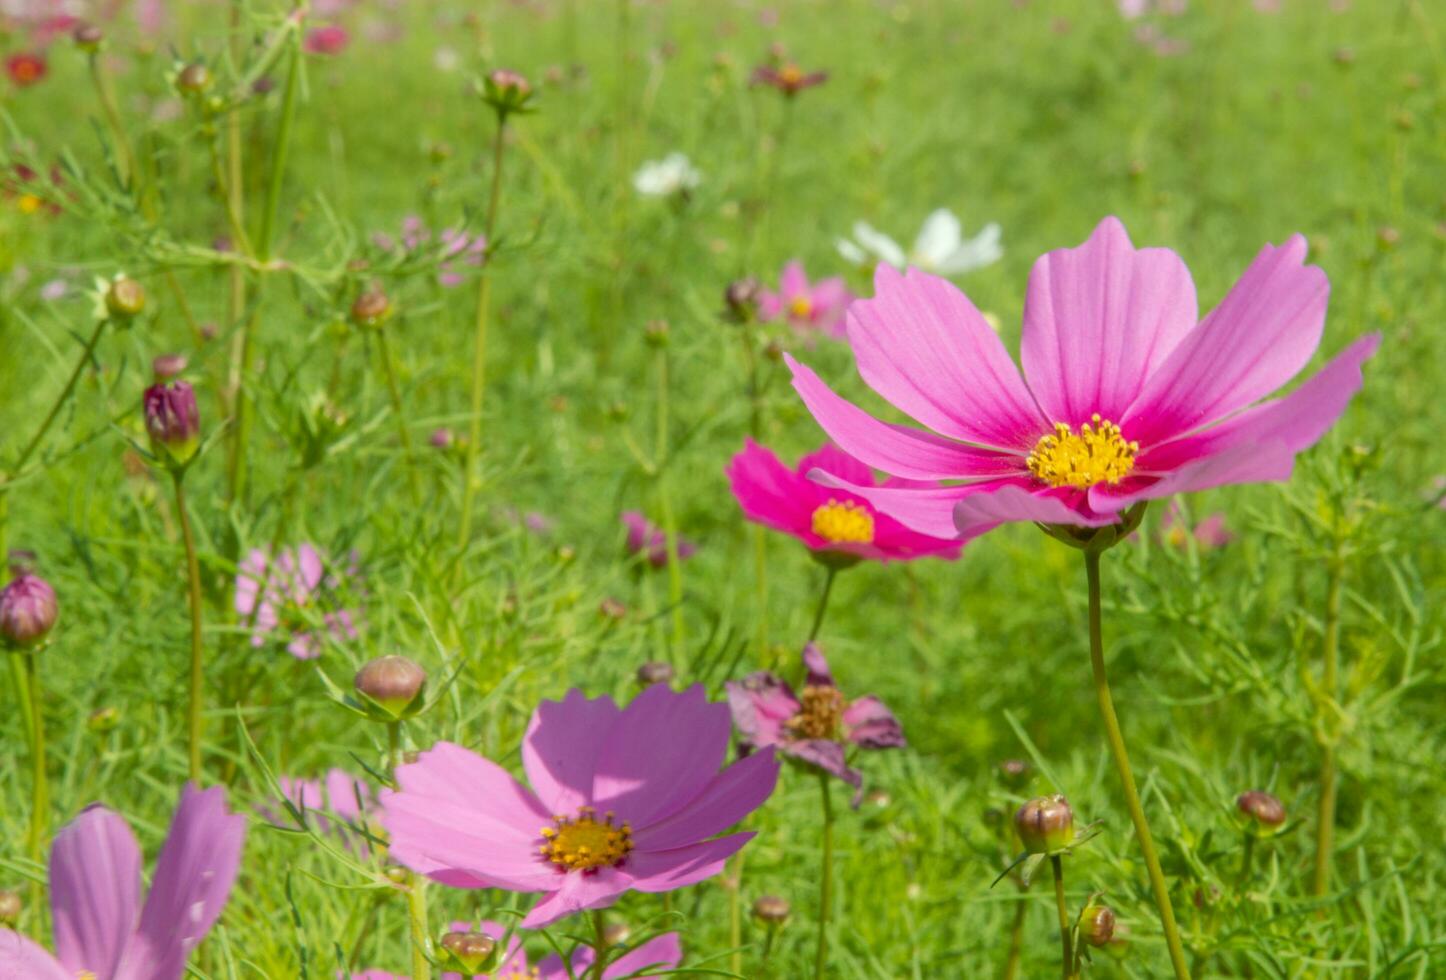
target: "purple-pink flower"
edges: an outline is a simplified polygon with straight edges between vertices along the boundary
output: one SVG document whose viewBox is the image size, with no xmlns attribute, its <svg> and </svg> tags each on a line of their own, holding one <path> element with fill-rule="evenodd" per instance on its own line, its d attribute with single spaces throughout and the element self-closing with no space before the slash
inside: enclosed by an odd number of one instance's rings
<svg viewBox="0 0 1446 980">
<path fill-rule="evenodd" d="M 905 560 L 931 556 L 952 559 L 959 557 L 961 545 L 955 537 L 943 539 L 915 532 L 882 512 L 861 495 L 827 487 L 808 478 L 810 473 L 825 473 L 854 485 L 873 486 L 876 480 L 870 468 L 830 443 L 803 457 L 791 470 L 770 450 L 748 439 L 742 452 L 735 455 L 725 471 L 734 494 L 747 519 L 798 538 L 822 560 Z M 912 481 L 892 480 L 884 485 L 914 485 Z"/>
<path fill-rule="evenodd" d="M 824 431 L 843 449 L 878 470 L 914 480 L 960 482 L 941 487 L 867 487 L 820 475 L 830 485 L 853 491 L 920 533 L 969 539 L 1010 520 L 1093 527 L 1117 523 L 1123 511 L 1142 501 L 1234 483 L 1286 480 L 1297 453 L 1319 440 L 1362 385 L 1361 365 L 1378 349 L 1379 334 L 1363 336 L 1288 396 L 1259 402 L 1295 377 L 1318 350 L 1330 287 L 1322 270 L 1304 264 L 1307 243 L 1298 234 L 1281 246 L 1266 245 L 1215 310 L 1198 322 L 1195 288 L 1181 257 L 1164 248 L 1134 249 L 1121 222 L 1107 217 L 1081 247 L 1048 252 L 1034 264 L 1026 297 L 1021 348 L 1022 378 L 1000 339 L 965 295 L 945 280 L 913 270 L 904 275 L 883 264 L 876 271 L 876 296 L 850 306 L 848 334 L 860 375 L 880 396 L 933 432 L 882 422 L 835 394 L 810 369 L 788 357 L 795 388 Z"/>
<path fill-rule="evenodd" d="M 282 549 L 275 562 L 270 560 L 266 551 L 254 548 L 241 563 L 235 585 L 235 608 L 243 626 L 251 631 L 253 646 L 259 647 L 272 640 L 285 642 L 287 651 L 300 660 L 320 657 L 326 637 L 350 639 L 357 637 L 357 614 L 355 610 L 327 608 L 328 599 L 343 587 L 345 579 L 356 576 L 355 559 L 343 574 L 335 571 L 329 574 L 323 557 L 313 545 L 304 543 L 293 549 Z"/>
<path fill-rule="evenodd" d="M 346 29 L 339 25 L 325 25 L 308 30 L 302 46 L 307 53 L 322 55 L 336 55 L 345 50 L 350 41 L 350 36 Z"/>
<path fill-rule="evenodd" d="M 762 805 L 775 787 L 779 765 L 769 750 L 721 769 L 728 749 L 730 723 L 728 706 L 708 702 L 701 684 L 677 694 L 665 685 L 652 685 L 621 710 L 608 696 L 590 700 L 574 689 L 561 702 L 541 701 L 531 720 L 520 752 L 531 790 L 498 765 L 453 743 L 441 742 L 397 770 L 397 791 L 383 791 L 381 822 L 389 834 L 391 858 L 450 887 L 545 893 L 522 922 L 524 928 L 540 928 L 579 911 L 609 907 L 629 889 L 649 893 L 676 890 L 713 876 L 754 834 L 745 832 L 715 838 Z"/>
<path fill-rule="evenodd" d="M 465 282 L 465 276 L 457 268 L 459 264 L 474 267 L 483 266 L 487 253 L 487 242 L 484 236 L 471 234 L 459 228 L 447 228 L 434 235 L 417 215 L 409 215 L 403 220 L 400 244 L 403 250 L 410 253 L 419 252 L 425 247 L 436 255 L 439 262 L 438 280 L 442 286 L 453 287 Z M 397 249 L 398 241 L 384 232 L 372 235 L 373 244 L 385 251 Z"/>
<path fill-rule="evenodd" d="M 640 511 L 625 511 L 619 517 L 627 529 L 626 549 L 630 555 L 644 555 L 653 568 L 664 568 L 669 562 L 669 552 L 666 532 L 649 521 Z M 696 546 L 680 536 L 675 544 L 679 561 L 688 559 L 696 552 Z"/>
<path fill-rule="evenodd" d="M 149 894 L 141 905 L 141 852 L 125 819 L 99 804 L 87 808 L 56 835 L 50 854 L 49 876 L 56 952 L 53 956 L 29 939 L 9 930 L 0 930 L 0 977 L 30 980 L 71 980 L 78 976 L 107 980 L 180 980 L 189 955 L 210 930 L 227 902 L 239 865 L 245 831 L 245 819 L 227 812 L 223 788 L 201 790 L 187 783 L 157 861 Z"/>
<path fill-rule="evenodd" d="M 740 733 L 740 747 L 745 752 L 774 747 L 784 753 L 821 769 L 855 787 L 854 807 L 862 800 L 862 773 L 848 765 L 847 752 L 852 746 L 867 749 L 899 748 L 906 744 L 901 725 L 880 699 L 871 695 L 848 701 L 839 688 L 818 645 L 810 642 L 801 653 L 807 677 L 802 692 L 797 695 L 787 682 L 767 670 L 725 684 L 734 723 Z"/>
<path fill-rule="evenodd" d="M 837 339 L 845 337 L 844 319 L 847 308 L 854 298 L 841 277 L 833 277 L 810 283 L 801 262 L 795 260 L 788 263 L 782 271 L 777 292 L 762 290 L 759 297 L 759 316 L 762 321 L 782 320 L 801 333 L 818 332 Z"/>
</svg>

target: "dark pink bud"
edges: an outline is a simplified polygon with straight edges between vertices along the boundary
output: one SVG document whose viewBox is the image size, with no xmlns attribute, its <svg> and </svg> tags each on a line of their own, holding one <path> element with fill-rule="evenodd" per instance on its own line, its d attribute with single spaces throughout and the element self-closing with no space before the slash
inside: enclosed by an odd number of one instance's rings
<svg viewBox="0 0 1446 980">
<path fill-rule="evenodd" d="M 1272 831 L 1285 822 L 1286 812 L 1280 800 L 1270 793 L 1260 790 L 1251 790 L 1240 794 L 1237 798 L 1237 807 L 1241 814 L 1253 821 L 1264 831 Z"/>
<path fill-rule="evenodd" d="M 188 363 L 186 357 L 181 354 L 166 354 L 153 359 L 153 374 L 155 382 L 164 382 L 172 380 L 184 372 Z"/>
<path fill-rule="evenodd" d="M 11 645 L 24 648 L 36 646 L 49 634 L 58 617 L 58 605 L 54 590 L 43 578 L 23 572 L 0 591 L 0 635 Z"/>
<path fill-rule="evenodd" d="M 180 466 L 189 462 L 199 446 L 200 435 L 199 414 L 194 391 L 188 382 L 182 381 L 157 382 L 145 391 L 143 401 L 145 424 L 154 453 L 173 466 Z"/>
</svg>

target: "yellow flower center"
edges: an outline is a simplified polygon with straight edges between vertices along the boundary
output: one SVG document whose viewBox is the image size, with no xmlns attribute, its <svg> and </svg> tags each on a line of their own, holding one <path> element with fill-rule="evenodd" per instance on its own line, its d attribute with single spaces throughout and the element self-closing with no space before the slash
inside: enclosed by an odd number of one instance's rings
<svg viewBox="0 0 1446 980">
<path fill-rule="evenodd" d="M 497 980 L 537 980 L 540 976 L 539 967 L 533 966 L 524 970 L 522 967 L 511 967 L 507 973 L 497 975 Z"/>
<path fill-rule="evenodd" d="M 808 296 L 800 295 L 792 299 L 788 308 L 791 316 L 798 319 L 806 319 L 812 314 L 812 303 Z"/>
<path fill-rule="evenodd" d="M 1053 432 L 1040 439 L 1026 461 L 1030 474 L 1054 487 L 1070 486 L 1085 489 L 1100 483 L 1117 484 L 1132 471 L 1139 443 L 1125 441 L 1118 426 L 1095 413 L 1090 422 L 1084 423 L 1076 434 L 1066 423 L 1056 423 Z"/>
<path fill-rule="evenodd" d="M 802 709 L 784 724 L 793 739 L 831 739 L 836 738 L 842 723 L 842 715 L 847 703 L 837 687 L 809 685 L 803 689 L 800 699 Z"/>
<path fill-rule="evenodd" d="M 778 71 L 778 78 L 787 86 L 792 86 L 797 85 L 802 82 L 804 75 L 803 71 L 795 64 L 788 64 Z"/>
<path fill-rule="evenodd" d="M 814 510 L 812 516 L 812 529 L 814 533 L 832 543 L 853 543 L 870 544 L 874 538 L 874 518 L 867 509 L 852 501 L 840 502 L 833 499 Z"/>
<path fill-rule="evenodd" d="M 17 206 L 20 212 L 27 215 L 34 214 L 41 210 L 43 203 L 41 199 L 36 195 L 27 193 L 18 198 Z"/>
<path fill-rule="evenodd" d="M 94 972 L 87 970 L 80 970 L 76 976 L 76 980 L 97 980 L 97 976 Z"/>
<path fill-rule="evenodd" d="M 543 827 L 540 832 L 543 841 L 539 849 L 542 856 L 562 870 L 590 872 L 599 868 L 618 865 L 633 848 L 630 823 L 614 824 L 614 812 L 608 811 L 600 822 L 594 807 L 582 806 L 574 819 L 561 815 L 554 817 L 554 826 Z"/>
</svg>

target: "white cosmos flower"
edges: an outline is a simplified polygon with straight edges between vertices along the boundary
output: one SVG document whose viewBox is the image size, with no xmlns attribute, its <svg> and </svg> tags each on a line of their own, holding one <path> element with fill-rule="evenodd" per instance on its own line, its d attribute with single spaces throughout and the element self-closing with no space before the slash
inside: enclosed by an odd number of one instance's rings
<svg viewBox="0 0 1446 980">
<path fill-rule="evenodd" d="M 959 275 L 994 263 L 1002 256 L 1001 229 L 997 223 L 989 223 L 971 238 L 964 238 L 960 221 L 950 210 L 942 208 L 931 213 L 926 219 L 911 249 L 906 252 L 894 239 L 861 221 L 854 225 L 852 239 L 840 239 L 837 244 L 838 251 L 846 260 L 863 266 L 872 261 L 882 261 L 901 269 L 911 266 L 940 275 Z"/>
<path fill-rule="evenodd" d="M 661 160 L 645 162 L 638 170 L 633 178 L 634 187 L 641 195 L 662 197 L 687 192 L 698 186 L 703 176 L 692 164 L 686 155 L 680 152 L 673 152 Z"/>
</svg>

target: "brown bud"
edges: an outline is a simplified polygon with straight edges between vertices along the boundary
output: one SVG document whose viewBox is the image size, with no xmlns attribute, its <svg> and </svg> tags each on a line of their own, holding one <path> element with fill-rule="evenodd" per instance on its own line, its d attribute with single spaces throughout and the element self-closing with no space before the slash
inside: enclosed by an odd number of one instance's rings
<svg viewBox="0 0 1446 980">
<path fill-rule="evenodd" d="M 609 595 L 599 602 L 598 613 L 602 618 L 613 621 L 619 621 L 625 618 L 627 614 L 627 608 L 621 601 Z"/>
<path fill-rule="evenodd" d="M 675 672 L 672 666 L 665 662 L 656 661 L 645 663 L 638 668 L 636 674 L 638 683 L 643 686 L 649 686 L 657 684 L 669 684 L 674 678 Z"/>
<path fill-rule="evenodd" d="M 1058 851 L 1070 845 L 1074 840 L 1073 815 L 1071 808 L 1063 795 L 1030 799 L 1015 814 L 1015 827 L 1026 850 L 1031 853 L 1042 854 Z"/>
<path fill-rule="evenodd" d="M 657 347 L 666 346 L 669 340 L 670 328 L 666 320 L 657 319 L 648 322 L 645 327 L 645 339 L 650 346 Z"/>
<path fill-rule="evenodd" d="M 175 82 L 176 88 L 184 95 L 197 95 L 209 88 L 212 82 L 212 76 L 210 70 L 203 62 L 193 62 L 184 66 L 177 74 Z"/>
<path fill-rule="evenodd" d="M 392 305 L 388 297 L 380 287 L 374 284 L 356 297 L 350 309 L 350 318 L 357 326 L 370 328 L 379 326 L 389 318 L 393 310 Z"/>
<path fill-rule="evenodd" d="M 1092 903 L 1083 910 L 1080 919 L 1080 935 L 1088 944 L 1097 948 L 1105 946 L 1114 936 L 1116 921 L 1116 915 L 1110 907 Z"/>
<path fill-rule="evenodd" d="M 23 906 L 20 894 L 13 890 L 0 890 L 0 924 L 8 926 L 14 925 L 22 912 Z"/>
<path fill-rule="evenodd" d="M 98 49 L 104 39 L 104 33 L 100 28 L 92 24 L 82 23 L 74 27 L 71 34 L 73 42 L 82 50 L 89 53 Z"/>
<path fill-rule="evenodd" d="M 788 900 L 778 896 L 766 895 L 755 900 L 752 909 L 753 916 L 759 921 L 771 926 L 783 925 L 791 915 L 791 906 Z"/>
<path fill-rule="evenodd" d="M 627 942 L 631 934 L 630 926 L 625 922 L 618 921 L 609 923 L 605 926 L 603 935 L 604 943 L 611 948 Z"/>
<path fill-rule="evenodd" d="M 354 684 L 356 691 L 372 704 L 378 707 L 389 720 L 397 720 L 410 714 L 419 700 L 427 678 L 426 672 L 415 662 L 398 655 L 388 655 L 368 661 L 355 675 Z"/>
<path fill-rule="evenodd" d="M 497 948 L 495 940 L 479 932 L 454 932 L 445 933 L 440 942 L 440 946 L 455 959 L 458 964 L 469 972 L 474 973 L 486 966 Z"/>
<path fill-rule="evenodd" d="M 1239 812 L 1263 829 L 1272 831 L 1284 823 L 1287 814 L 1280 800 L 1270 793 L 1261 790 L 1252 790 L 1241 793 L 1235 801 Z"/>
</svg>

